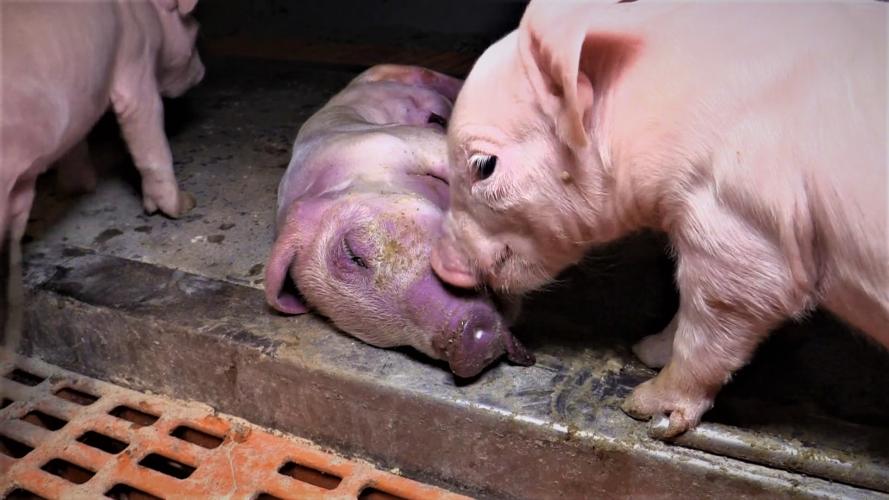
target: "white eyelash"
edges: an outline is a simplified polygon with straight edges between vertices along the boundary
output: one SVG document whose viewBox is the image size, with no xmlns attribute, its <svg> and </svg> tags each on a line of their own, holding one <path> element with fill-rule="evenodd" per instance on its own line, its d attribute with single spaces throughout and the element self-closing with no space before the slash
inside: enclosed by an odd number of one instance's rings
<svg viewBox="0 0 889 500">
<path fill-rule="evenodd" d="M 480 154 L 475 154 L 470 157 L 469 161 L 469 165 L 474 169 L 480 169 L 484 163 L 490 159 L 494 155 Z"/>
</svg>

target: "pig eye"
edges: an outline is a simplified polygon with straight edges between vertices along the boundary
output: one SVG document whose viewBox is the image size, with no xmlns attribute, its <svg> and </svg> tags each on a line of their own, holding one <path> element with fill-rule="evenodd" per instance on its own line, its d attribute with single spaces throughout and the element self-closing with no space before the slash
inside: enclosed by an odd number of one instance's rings
<svg viewBox="0 0 889 500">
<path fill-rule="evenodd" d="M 433 123 L 439 125 L 444 128 L 447 128 L 447 120 L 443 117 L 435 113 L 430 113 L 428 118 L 427 123 L 431 124 Z"/>
<path fill-rule="evenodd" d="M 356 265 L 361 268 L 368 269 L 368 265 L 364 258 L 357 255 L 350 245 L 347 239 L 343 238 L 343 248 L 346 254 L 351 261 Z"/>
<path fill-rule="evenodd" d="M 490 155 L 476 154 L 470 158 L 469 162 L 476 180 L 484 180 L 490 177 L 493 173 L 496 167 L 497 161 L 498 160 L 497 156 Z"/>
</svg>

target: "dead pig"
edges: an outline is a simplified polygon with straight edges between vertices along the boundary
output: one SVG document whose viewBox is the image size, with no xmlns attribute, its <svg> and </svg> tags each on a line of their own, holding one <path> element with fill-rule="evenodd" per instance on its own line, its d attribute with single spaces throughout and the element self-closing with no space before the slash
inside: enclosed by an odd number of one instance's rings
<svg viewBox="0 0 889 500">
<path fill-rule="evenodd" d="M 448 289 L 434 274 L 429 263 L 430 249 L 439 236 L 443 213 L 448 208 L 448 170 L 444 128 L 461 81 L 419 67 L 383 65 L 364 71 L 302 126 L 294 143 L 292 159 L 278 189 L 277 236 L 266 269 L 266 294 L 269 305 L 286 314 L 305 314 L 310 306 L 330 318 L 339 328 L 377 347 L 411 346 L 431 357 L 448 361 L 453 373 L 465 377 L 474 376 L 505 351 L 511 361 L 525 365 L 533 363 L 533 358 L 512 335 L 493 301 L 485 296 Z"/>
</svg>

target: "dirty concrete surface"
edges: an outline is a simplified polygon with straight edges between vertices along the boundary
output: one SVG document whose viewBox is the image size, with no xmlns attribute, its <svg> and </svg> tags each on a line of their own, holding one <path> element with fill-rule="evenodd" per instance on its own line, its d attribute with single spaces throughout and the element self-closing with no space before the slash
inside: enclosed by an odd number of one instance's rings
<svg viewBox="0 0 889 500">
<path fill-rule="evenodd" d="M 317 317 L 283 318 L 272 313 L 261 300 L 263 266 L 272 241 L 277 184 L 289 160 L 291 143 L 300 124 L 356 73 L 323 66 L 213 59 L 204 85 L 167 107 L 168 126 L 180 185 L 195 196 L 199 205 L 179 221 L 142 214 L 137 178 L 108 121 L 96 130 L 94 157 L 108 172 L 95 193 L 69 199 L 54 193 L 52 174 L 43 177 L 26 238 L 31 302 L 25 350 L 71 369 L 139 388 L 200 400 L 260 423 L 288 430 L 448 484 L 462 484 L 470 493 L 500 497 L 526 497 L 558 487 L 567 493 L 594 492 L 609 496 L 677 490 L 709 497 L 720 491 L 746 496 L 874 495 L 889 489 L 879 472 L 889 470 L 889 384 L 885 384 L 889 356 L 822 312 L 775 334 L 723 392 L 706 420 L 794 444 L 797 462 L 778 461 L 779 466 L 796 469 L 835 457 L 876 466 L 877 475 L 854 479 L 822 473 L 820 479 L 752 464 L 776 465 L 763 440 L 749 442 L 755 453 L 741 461 L 706 452 L 708 441 L 673 447 L 648 439 L 644 424 L 630 420 L 617 410 L 620 399 L 653 373 L 635 361 L 628 347 L 667 324 L 677 303 L 665 241 L 657 235 L 642 235 L 593 253 L 584 264 L 529 300 L 515 334 L 537 354 L 538 364 L 528 370 L 500 363 L 474 380 L 455 380 L 446 368 L 408 350 L 382 351 L 348 338 Z M 830 482 L 830 478 L 861 485 L 872 491 Z"/>
</svg>

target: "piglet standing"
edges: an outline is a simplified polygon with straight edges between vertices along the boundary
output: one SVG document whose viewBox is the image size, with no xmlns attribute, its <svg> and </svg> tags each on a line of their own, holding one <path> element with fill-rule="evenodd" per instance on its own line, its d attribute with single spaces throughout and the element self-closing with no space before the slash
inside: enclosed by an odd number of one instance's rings
<svg viewBox="0 0 889 500">
<path fill-rule="evenodd" d="M 484 282 L 497 289 L 519 292 L 541 287 L 563 269 L 579 261 L 588 249 L 645 228 L 666 232 L 679 259 L 675 278 L 681 294 L 680 309 L 669 328 L 635 347 L 640 359 L 662 372 L 636 388 L 623 407 L 634 417 L 669 415 L 669 425 L 654 432 L 671 438 L 698 423 L 724 383 L 751 359 L 758 344 L 775 328 L 822 305 L 885 347 L 889 347 L 889 175 L 887 168 L 888 5 L 883 2 L 633 2 L 532 0 L 518 29 L 488 49 L 473 68 L 457 101 L 448 134 L 452 169 L 451 202 L 443 237 L 431 258 L 436 272 L 449 283 L 470 288 Z"/>
<path fill-rule="evenodd" d="M 33 199 L 37 177 L 57 162 L 68 185 L 89 187 L 95 181 L 84 137 L 109 107 L 113 109 L 142 180 L 143 206 L 148 213 L 159 211 L 176 218 L 194 207 L 194 198 L 179 189 L 173 171 L 173 161 L 164 130 L 162 96 L 177 97 L 202 79 L 205 70 L 194 46 L 198 25 L 191 15 L 197 0 L 142 0 L 53 2 L 12 0 L 1 2 L 0 75 L 0 241 L 9 242 L 14 261 L 18 243 L 24 232 Z M 8 301 L 15 302 L 21 291 L 10 290 Z M 20 272 L 10 269 L 11 289 Z M 7 304 L 12 317 L 16 315 L 16 304 Z"/>
<path fill-rule="evenodd" d="M 439 234 L 442 218 L 448 204 L 448 171 L 445 141 L 445 124 L 462 81 L 418 67 L 383 65 L 371 68 L 357 77 L 302 126 L 294 143 L 292 159 L 278 189 L 277 236 L 266 269 L 265 287 L 268 304 L 286 314 L 303 314 L 313 307 L 331 319 L 339 328 L 377 347 L 411 346 L 433 358 L 446 360 L 455 374 L 465 377 L 474 376 L 505 351 L 511 361 L 528 366 L 534 359 L 511 334 L 491 298 L 446 287 L 433 273 L 428 255 Z"/>
</svg>

